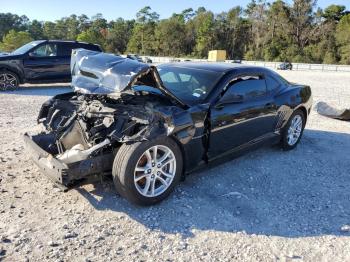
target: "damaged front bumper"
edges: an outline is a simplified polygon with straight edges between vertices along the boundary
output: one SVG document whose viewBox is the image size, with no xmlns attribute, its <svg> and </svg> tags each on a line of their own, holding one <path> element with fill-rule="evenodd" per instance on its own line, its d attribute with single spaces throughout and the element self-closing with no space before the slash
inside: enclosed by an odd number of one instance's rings
<svg viewBox="0 0 350 262">
<path fill-rule="evenodd" d="M 49 153 L 49 146 L 55 138 L 53 134 L 46 134 L 30 135 L 25 132 L 24 137 L 26 148 L 34 162 L 39 167 L 40 171 L 53 181 L 66 187 L 72 186 L 75 182 L 93 175 L 110 172 L 112 167 L 114 157 L 112 153 L 106 153 L 80 161 L 69 164 L 64 163 Z"/>
</svg>

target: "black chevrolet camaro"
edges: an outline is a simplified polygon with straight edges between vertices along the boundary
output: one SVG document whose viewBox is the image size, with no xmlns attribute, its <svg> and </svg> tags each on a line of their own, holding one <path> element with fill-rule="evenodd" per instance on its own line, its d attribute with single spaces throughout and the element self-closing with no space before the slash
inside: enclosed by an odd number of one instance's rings
<svg viewBox="0 0 350 262">
<path fill-rule="evenodd" d="M 112 173 L 116 188 L 119 193 L 133 203 L 144 205 L 154 204 L 166 198 L 185 175 L 223 156 L 235 156 L 259 145 L 279 143 L 286 150 L 293 149 L 300 140 L 311 108 L 312 98 L 310 86 L 290 83 L 273 71 L 260 67 L 220 63 L 176 63 L 164 64 L 156 67 L 118 56 L 79 49 L 74 51 L 71 62 L 72 82 L 74 92 L 58 95 L 43 104 L 37 121 L 45 127 L 40 134 L 25 135 L 25 141 L 33 159 L 42 171 L 54 181 L 68 187 L 87 177 Z"/>
</svg>

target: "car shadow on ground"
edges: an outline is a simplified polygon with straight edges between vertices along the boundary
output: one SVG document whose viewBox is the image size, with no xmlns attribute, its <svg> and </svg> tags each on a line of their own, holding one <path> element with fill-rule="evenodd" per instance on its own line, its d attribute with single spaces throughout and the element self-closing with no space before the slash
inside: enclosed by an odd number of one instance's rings
<svg viewBox="0 0 350 262">
<path fill-rule="evenodd" d="M 350 223 L 350 173 L 350 154 L 346 153 L 350 147 L 350 134 L 310 130 L 305 130 L 304 136 L 301 142 L 295 150 L 284 152 L 278 146 L 263 148 L 226 163 L 215 166 L 203 171 L 189 175 L 185 182 L 181 183 L 169 198 L 156 206 L 148 207 L 135 207 L 122 198 L 116 195 L 111 181 L 106 181 L 94 184 L 95 189 L 89 192 L 83 187 L 77 189 L 91 204 L 98 211 L 106 210 L 122 212 L 152 230 L 169 233 L 179 233 L 186 237 L 192 236 L 195 230 L 206 230 L 228 232 L 244 232 L 251 234 L 270 236 L 293 237 L 304 237 L 326 235 L 347 235 L 339 229 L 344 225 Z"/>
<path fill-rule="evenodd" d="M 52 96 L 63 93 L 69 92 L 73 91 L 72 90 L 69 84 L 60 84 L 54 85 L 50 84 L 46 85 L 42 84 L 40 85 L 20 86 L 20 87 L 13 91 L 0 91 L 0 94 L 16 95 L 37 96 Z"/>
</svg>

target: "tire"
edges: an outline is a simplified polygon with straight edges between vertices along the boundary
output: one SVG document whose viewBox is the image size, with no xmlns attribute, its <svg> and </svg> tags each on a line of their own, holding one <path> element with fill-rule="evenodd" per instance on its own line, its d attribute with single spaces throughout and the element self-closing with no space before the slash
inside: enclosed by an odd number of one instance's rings
<svg viewBox="0 0 350 262">
<path fill-rule="evenodd" d="M 0 91 L 12 91 L 17 89 L 20 83 L 19 78 L 17 74 L 7 70 L 0 70 Z"/>
<path fill-rule="evenodd" d="M 295 148 L 300 141 L 301 137 L 302 137 L 306 122 L 306 119 L 304 114 L 302 110 L 299 109 L 295 111 L 294 112 L 289 119 L 282 133 L 282 137 L 281 144 L 283 149 L 287 151 L 287 150 L 291 150 Z M 300 127 L 300 130 L 295 130 L 299 128 L 291 128 L 292 124 L 293 126 L 293 121 L 297 121 L 295 120 L 298 119 L 302 121 Z M 294 139 L 291 139 L 291 134 L 292 130 L 295 134 L 299 133 L 299 134 L 296 139 L 295 135 L 294 134 Z"/>
<path fill-rule="evenodd" d="M 113 179 L 117 192 L 133 204 L 142 205 L 150 205 L 158 203 L 163 200 L 173 191 L 175 187 L 180 181 L 183 169 L 183 158 L 181 150 L 175 141 L 167 137 L 164 137 L 149 141 L 138 142 L 131 144 L 123 144 L 119 149 L 115 157 L 112 171 Z M 150 159 L 154 160 L 153 153 L 158 152 L 156 163 L 152 166 Z M 171 152 L 167 158 L 166 155 L 168 148 Z M 158 163 L 165 163 L 170 162 L 163 167 Z M 142 171 L 136 171 L 137 166 Z M 151 189 L 154 184 L 154 190 Z M 164 161 L 160 161 L 164 157 Z M 154 150 L 156 145 L 157 150 Z M 150 153 L 148 156 L 147 151 Z M 172 173 L 172 179 L 170 176 Z M 148 184 L 148 189 L 146 190 Z"/>
</svg>

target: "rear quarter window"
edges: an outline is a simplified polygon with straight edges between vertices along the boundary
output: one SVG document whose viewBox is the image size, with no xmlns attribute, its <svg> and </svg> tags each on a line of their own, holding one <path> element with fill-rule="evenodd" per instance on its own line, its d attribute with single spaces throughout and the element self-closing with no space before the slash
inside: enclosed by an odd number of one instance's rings
<svg viewBox="0 0 350 262">
<path fill-rule="evenodd" d="M 267 74 L 265 78 L 267 89 L 268 92 L 272 92 L 278 89 L 279 89 L 280 85 L 281 85 L 279 81 L 278 81 L 274 78 L 268 75 Z"/>
</svg>

